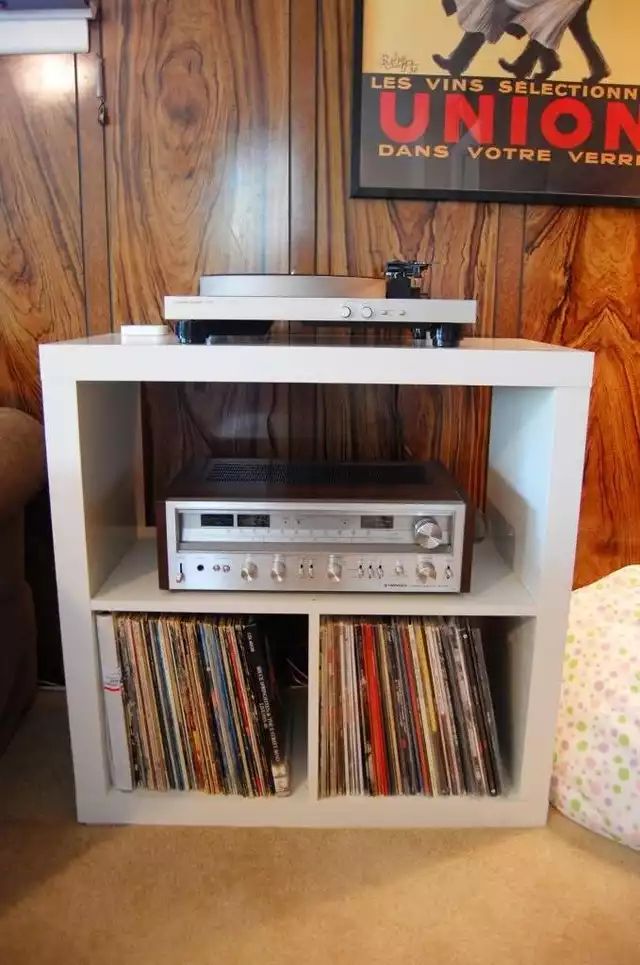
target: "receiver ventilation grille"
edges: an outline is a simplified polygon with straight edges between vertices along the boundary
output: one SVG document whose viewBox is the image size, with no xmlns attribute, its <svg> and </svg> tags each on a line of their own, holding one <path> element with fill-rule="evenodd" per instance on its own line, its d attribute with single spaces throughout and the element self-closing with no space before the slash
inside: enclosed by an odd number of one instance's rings
<svg viewBox="0 0 640 965">
<path fill-rule="evenodd" d="M 228 483 L 257 483 L 299 486 L 319 484 L 358 486 L 375 484 L 398 485 L 423 483 L 427 481 L 425 467 L 420 464 L 352 463 L 348 464 L 314 463 L 294 463 L 237 461 L 220 461 L 212 460 L 207 467 L 205 479 L 209 482 Z"/>
</svg>

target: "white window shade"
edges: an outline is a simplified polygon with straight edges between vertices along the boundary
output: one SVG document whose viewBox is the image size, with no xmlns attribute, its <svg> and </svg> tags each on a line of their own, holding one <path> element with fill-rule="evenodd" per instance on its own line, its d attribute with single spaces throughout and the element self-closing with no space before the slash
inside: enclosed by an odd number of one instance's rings
<svg viewBox="0 0 640 965">
<path fill-rule="evenodd" d="M 0 54 L 57 53 L 61 52 L 74 53 L 88 52 L 89 47 L 88 21 L 93 17 L 91 6 L 83 0 L 28 0 L 0 0 Z"/>
</svg>

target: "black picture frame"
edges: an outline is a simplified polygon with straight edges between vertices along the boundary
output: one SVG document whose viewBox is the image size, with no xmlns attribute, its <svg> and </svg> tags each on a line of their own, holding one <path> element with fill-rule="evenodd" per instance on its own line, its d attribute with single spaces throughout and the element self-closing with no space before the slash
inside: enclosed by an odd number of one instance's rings
<svg viewBox="0 0 640 965">
<path fill-rule="evenodd" d="M 366 185 L 361 182 L 362 132 L 362 90 L 364 35 L 364 11 L 366 0 L 354 0 L 353 60 L 351 102 L 350 197 L 356 199 L 399 199 L 436 201 L 440 200 L 537 205 L 563 205 L 572 206 L 632 208 L 640 207 L 640 196 L 626 196 L 601 194 L 548 192 L 520 190 L 512 190 L 425 188 L 403 188 Z"/>
</svg>

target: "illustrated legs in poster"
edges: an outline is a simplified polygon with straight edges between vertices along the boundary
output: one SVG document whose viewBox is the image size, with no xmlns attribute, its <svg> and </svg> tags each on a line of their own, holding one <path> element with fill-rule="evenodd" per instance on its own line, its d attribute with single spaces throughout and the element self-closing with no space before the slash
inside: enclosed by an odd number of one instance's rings
<svg viewBox="0 0 640 965">
<path fill-rule="evenodd" d="M 471 65 L 476 55 L 486 43 L 495 44 L 506 31 L 517 37 L 525 36 L 526 30 L 514 23 L 514 13 L 505 0 L 451 0 L 447 0 L 447 5 L 445 9 L 457 14 L 458 21 L 464 32 L 460 41 L 448 58 L 437 53 L 433 55 L 434 63 L 452 75 L 459 76 L 465 73 Z"/>
<path fill-rule="evenodd" d="M 596 42 L 590 29 L 589 12 L 592 0 L 588 0 L 580 8 L 569 25 L 569 30 L 585 56 L 590 72 L 589 76 L 583 79 L 586 83 L 596 84 L 610 76 L 611 71 L 601 49 Z"/>
<path fill-rule="evenodd" d="M 510 0 L 509 5 L 518 12 L 513 21 L 528 34 L 529 42 L 517 60 L 510 62 L 503 58 L 499 59 L 499 65 L 519 78 L 528 78 L 537 63 L 539 70 L 533 75 L 535 80 L 546 81 L 563 66 L 557 52 L 567 28 L 573 36 L 587 60 L 590 75 L 585 79 L 585 83 L 596 83 L 609 75 L 609 69 L 605 59 L 591 32 L 588 13 L 592 0 Z"/>
<path fill-rule="evenodd" d="M 537 64 L 539 69 L 534 78 L 538 80 L 546 80 L 561 68 L 558 49 L 567 27 L 582 51 L 587 61 L 589 72 L 585 82 L 596 83 L 609 75 L 609 69 L 603 54 L 591 32 L 588 13 L 592 0 L 457 0 L 445 0 L 444 8 L 448 15 L 456 14 L 463 33 L 460 41 L 448 57 L 436 52 L 432 57 L 436 65 L 453 76 L 461 76 L 469 70 L 476 55 L 486 43 L 495 45 L 505 33 L 517 38 L 529 37 L 528 43 L 517 59 L 511 62 L 504 58 L 499 58 L 498 64 L 506 71 L 521 79 L 530 77 Z"/>
</svg>

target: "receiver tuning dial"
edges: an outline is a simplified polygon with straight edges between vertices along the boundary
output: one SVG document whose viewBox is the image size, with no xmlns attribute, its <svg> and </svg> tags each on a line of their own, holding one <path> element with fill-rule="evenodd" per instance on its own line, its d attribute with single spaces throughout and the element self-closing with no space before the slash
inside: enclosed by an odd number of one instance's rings
<svg viewBox="0 0 640 965">
<path fill-rule="evenodd" d="M 441 545 L 443 541 L 443 533 L 438 523 L 431 517 L 424 517 L 416 521 L 414 529 L 415 540 L 421 546 L 428 549 L 434 549 Z"/>
<path fill-rule="evenodd" d="M 252 582 L 258 575 L 258 568 L 255 562 L 248 557 L 241 568 L 241 575 L 242 579 L 248 582 Z"/>
</svg>

